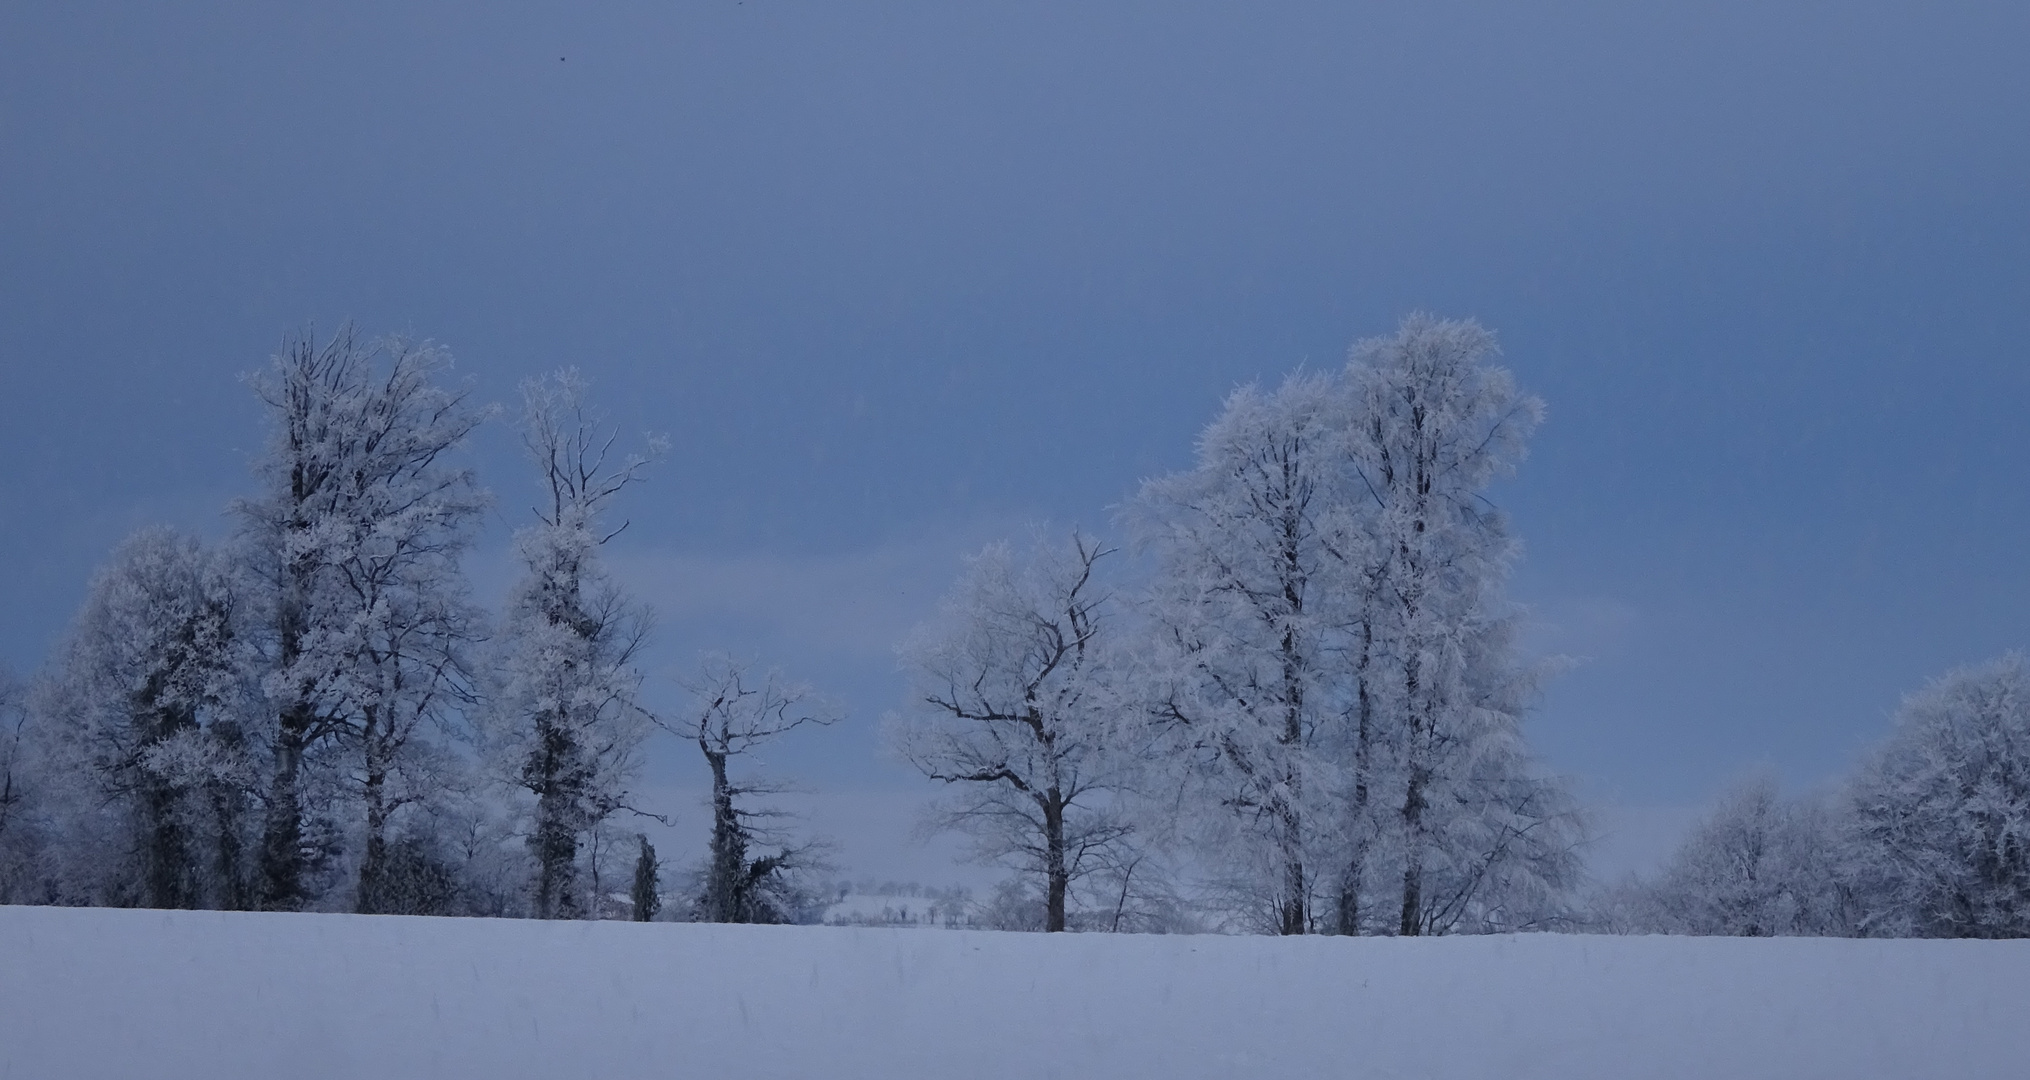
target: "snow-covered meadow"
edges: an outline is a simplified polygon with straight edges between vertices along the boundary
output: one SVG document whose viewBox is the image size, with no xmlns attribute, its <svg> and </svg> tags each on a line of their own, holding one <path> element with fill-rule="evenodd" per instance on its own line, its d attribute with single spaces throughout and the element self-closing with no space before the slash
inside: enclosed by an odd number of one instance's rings
<svg viewBox="0 0 2030 1080">
<path fill-rule="evenodd" d="M 98 1078 L 543 1077 L 1137 1077 L 1726 1078 L 2019 1077 L 2030 1059 L 2030 942 L 1683 938 L 1538 935 L 1423 939 L 1014 934 L 986 932 L 0 907 L 0 1079 Z"/>
</svg>

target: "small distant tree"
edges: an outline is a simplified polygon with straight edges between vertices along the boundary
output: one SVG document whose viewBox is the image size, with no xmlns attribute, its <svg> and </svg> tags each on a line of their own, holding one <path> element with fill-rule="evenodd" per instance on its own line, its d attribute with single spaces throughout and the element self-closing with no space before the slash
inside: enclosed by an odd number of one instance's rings
<svg viewBox="0 0 2030 1080">
<path fill-rule="evenodd" d="M 1129 771 L 1118 740 L 1136 737 L 1124 718 L 1109 655 L 1109 593 L 1094 574 L 1110 550 L 1093 538 L 1074 531 L 1063 544 L 1049 543 L 1039 534 L 1029 551 L 1018 556 L 1004 543 L 991 545 L 974 557 L 936 619 L 917 629 L 899 651 L 915 682 L 913 708 L 888 720 L 887 735 L 893 749 L 928 777 L 956 789 L 954 799 L 940 810 L 937 825 L 971 834 L 977 858 L 1009 864 L 1028 877 L 1041 900 L 1043 931 L 1066 930 L 1068 897 L 1078 880 L 1101 867 L 1133 865 L 1124 848 L 1132 830 L 1108 800 L 1123 793 Z"/>
<path fill-rule="evenodd" d="M 1818 802 L 1792 802 L 1782 798 L 1772 776 L 1756 776 L 1729 790 L 1653 879 L 1622 890 L 1618 898 L 1626 928 L 1655 933 L 1760 937 L 1840 935 L 1852 932 L 1851 903 L 1843 878 L 1837 824 Z"/>
<path fill-rule="evenodd" d="M 802 684 L 790 683 L 775 669 L 756 675 L 750 665 L 721 654 L 708 654 L 686 686 L 692 698 L 688 710 L 664 727 L 697 746 L 710 771 L 712 825 L 709 851 L 693 906 L 695 921 L 727 923 L 781 923 L 794 921 L 805 902 L 803 876 L 824 866 L 820 844 L 791 842 L 772 823 L 783 815 L 753 800 L 786 791 L 782 784 L 734 772 L 735 763 L 767 743 L 806 724 L 825 725 L 841 719 L 837 707 Z"/>
<path fill-rule="evenodd" d="M 2011 654 L 1990 663 L 1954 670 L 1903 702 L 1893 735 L 1853 781 L 1848 802 L 1855 845 L 1855 879 L 1868 910 L 1862 930 L 1871 935 L 1998 938 L 2030 936 L 2030 666 L 2020 654 Z"/>
<path fill-rule="evenodd" d="M 652 921 L 662 907 L 660 869 L 655 850 L 645 834 L 638 834 L 639 853 L 635 866 L 631 893 L 633 921 L 646 922 Z"/>
<path fill-rule="evenodd" d="M 650 718 L 637 701 L 642 678 L 633 663 L 650 627 L 650 614 L 612 582 L 599 562 L 598 551 L 626 526 L 606 530 L 601 516 L 666 447 L 652 439 L 643 452 L 613 461 L 614 436 L 585 402 L 585 383 L 574 370 L 523 383 L 522 441 L 539 474 L 545 498 L 536 511 L 537 522 L 516 533 L 516 548 L 526 572 L 512 594 L 496 652 L 489 730 L 495 753 L 513 782 L 536 798 L 529 848 L 535 860 L 534 911 L 537 918 L 576 918 L 589 912 L 578 881 L 581 848 L 593 841 L 602 823 L 624 807 Z"/>
</svg>

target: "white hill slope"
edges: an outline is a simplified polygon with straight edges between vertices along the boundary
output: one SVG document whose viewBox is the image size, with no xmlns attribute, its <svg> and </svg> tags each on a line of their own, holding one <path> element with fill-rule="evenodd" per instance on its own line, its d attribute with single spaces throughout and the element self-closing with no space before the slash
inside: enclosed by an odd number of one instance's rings
<svg viewBox="0 0 2030 1080">
<path fill-rule="evenodd" d="M 361 1077 L 365 1078 L 790 1077 L 853 1078 L 1093 1077 L 1777 1078 L 2030 1077 L 2030 941 L 1988 942 L 1634 938 L 1565 935 L 1411 940 L 1000 934 L 993 932 L 516 921 L 0 907 L 0 1079 Z"/>
</svg>

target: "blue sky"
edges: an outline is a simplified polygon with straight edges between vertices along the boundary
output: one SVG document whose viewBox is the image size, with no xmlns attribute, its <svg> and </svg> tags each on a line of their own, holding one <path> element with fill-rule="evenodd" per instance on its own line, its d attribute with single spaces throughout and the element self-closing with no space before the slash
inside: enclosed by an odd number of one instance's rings
<svg viewBox="0 0 2030 1080">
<path fill-rule="evenodd" d="M 1347 345 L 1417 308 L 1483 320 L 1551 413 L 1520 476 L 1497 493 L 1529 547 L 1513 589 L 1538 612 L 1537 646 L 1591 658 L 1552 687 L 1531 725 L 1538 747 L 1602 805 L 1689 807 L 1757 764 L 1802 787 L 1836 776 L 1885 726 L 1898 697 L 1949 666 L 2029 645 L 2030 199 L 2030 9 L 2019 4 L 1759 3 L 882 4 L 726 3 L 225 5 L 13 4 L 0 11 L 0 660 L 31 670 L 63 629 L 93 568 L 132 527 L 163 521 L 217 535 L 261 438 L 259 412 L 238 379 L 310 320 L 444 341 L 487 399 L 508 400 L 523 376 L 575 363 L 624 428 L 668 432 L 674 456 L 635 502 L 615 562 L 662 611 L 657 683 L 704 646 L 762 652 L 846 697 L 853 718 L 776 756 L 821 786 L 899 796 L 920 789 L 874 754 L 873 722 L 900 694 L 888 647 L 948 586 L 962 552 L 1038 518 L 1103 527 L 1139 479 L 1188 464 L 1193 436 L 1233 385 L 1341 362 Z M 472 448 L 500 507 L 473 568 L 494 589 L 531 488 L 505 430 Z M 688 784 L 674 757 L 657 763 L 662 782 Z"/>
</svg>

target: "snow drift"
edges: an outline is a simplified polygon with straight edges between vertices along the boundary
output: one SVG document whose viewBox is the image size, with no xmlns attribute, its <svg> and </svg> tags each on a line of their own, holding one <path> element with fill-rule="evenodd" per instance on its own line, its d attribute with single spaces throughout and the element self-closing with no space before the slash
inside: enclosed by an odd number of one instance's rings
<svg viewBox="0 0 2030 1080">
<path fill-rule="evenodd" d="M 812 927 L 762 927 L 0 907 L 0 1077 L 10 1080 L 83 1078 L 564 1077 L 1394 1077 L 1491 1078 L 2016 1077 L 2030 1066 L 2030 942 L 1532 936 L 1384 939 L 1047 935 Z"/>
</svg>

